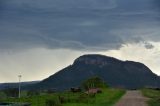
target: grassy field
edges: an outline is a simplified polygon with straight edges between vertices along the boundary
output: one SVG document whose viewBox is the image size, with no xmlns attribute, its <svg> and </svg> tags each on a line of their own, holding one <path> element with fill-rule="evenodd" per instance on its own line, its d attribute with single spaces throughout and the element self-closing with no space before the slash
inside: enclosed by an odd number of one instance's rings
<svg viewBox="0 0 160 106">
<path fill-rule="evenodd" d="M 107 89 L 103 90 L 103 93 L 101 94 L 96 95 L 96 97 L 89 100 L 88 103 L 70 103 L 63 105 L 66 106 L 111 106 L 117 102 L 122 96 L 125 92 L 124 90 L 112 89 Z"/>
<path fill-rule="evenodd" d="M 103 92 L 99 94 L 93 95 L 87 95 L 83 93 L 77 93 L 65 92 L 61 93 L 47 94 L 42 94 L 38 96 L 24 97 L 23 97 L 20 99 L 12 98 L 0 99 L 0 102 L 27 102 L 32 104 L 32 106 L 46 106 L 46 102 L 47 100 L 51 100 L 52 103 L 54 99 L 54 102 L 59 102 L 59 97 L 62 97 L 63 101 L 63 103 L 59 105 L 62 106 L 111 106 L 118 101 L 125 92 L 124 90 L 114 89 L 106 88 L 108 89 L 103 89 Z M 55 106 L 57 105 L 52 105 Z M 51 104 L 50 106 L 52 106 Z M 58 104 L 57 106 L 59 106 Z"/>
<path fill-rule="evenodd" d="M 145 96 L 149 98 L 150 98 L 148 102 L 149 106 L 160 106 L 160 90 L 147 89 L 143 89 L 142 92 L 144 95 Z"/>
</svg>

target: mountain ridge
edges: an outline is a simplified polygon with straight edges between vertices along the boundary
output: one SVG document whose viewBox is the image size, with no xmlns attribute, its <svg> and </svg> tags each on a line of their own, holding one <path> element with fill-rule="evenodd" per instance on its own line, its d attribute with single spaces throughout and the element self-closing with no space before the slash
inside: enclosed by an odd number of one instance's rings
<svg viewBox="0 0 160 106">
<path fill-rule="evenodd" d="M 19 82 L 9 82 L 5 83 L 0 83 L 0 89 L 5 89 L 14 88 L 18 88 L 19 86 Z M 21 82 L 21 86 L 23 87 L 24 86 L 32 85 L 40 82 L 41 81 L 24 81 L 26 82 Z"/>
<path fill-rule="evenodd" d="M 73 64 L 61 70 L 47 78 L 42 81 L 34 86 L 36 88 L 44 89 L 49 88 L 54 88 L 59 90 L 63 90 L 68 89 L 72 87 L 78 87 L 85 80 L 91 77 L 96 76 L 97 76 L 104 80 L 105 83 L 112 87 L 116 87 L 130 89 L 135 89 L 145 87 L 160 87 L 160 77 L 152 72 L 147 66 L 142 63 L 138 62 L 130 61 L 124 61 L 111 57 L 102 55 L 94 54 L 87 54 L 89 55 L 85 55 L 81 56 L 74 61 Z"/>
</svg>

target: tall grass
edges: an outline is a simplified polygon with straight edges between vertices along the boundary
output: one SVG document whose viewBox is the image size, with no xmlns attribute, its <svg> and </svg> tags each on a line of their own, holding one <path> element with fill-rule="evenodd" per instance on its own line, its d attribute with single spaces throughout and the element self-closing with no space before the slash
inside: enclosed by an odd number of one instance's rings
<svg viewBox="0 0 160 106">
<path fill-rule="evenodd" d="M 142 89 L 142 92 L 144 95 L 145 96 L 149 98 L 150 98 L 148 102 L 149 106 L 160 106 L 160 90 L 146 89 Z"/>
<path fill-rule="evenodd" d="M 103 93 L 99 94 L 97 94 L 95 98 L 90 98 L 87 103 L 68 103 L 63 106 L 111 106 L 115 104 L 122 96 L 125 92 L 124 90 L 112 89 L 105 89 L 104 88 Z"/>
<path fill-rule="evenodd" d="M 81 92 L 81 93 L 63 92 L 62 93 L 46 94 L 37 95 L 29 97 L 23 97 L 19 99 L 17 98 L 12 98 L 0 99 L 0 102 L 27 102 L 32 104 L 32 106 L 65 106 L 111 106 L 118 101 L 125 92 L 124 90 L 115 89 L 105 88 L 107 89 L 103 89 L 103 92 L 99 94 L 93 95 L 87 95 Z M 54 104 L 56 103 L 58 105 L 46 105 L 49 104 Z"/>
</svg>

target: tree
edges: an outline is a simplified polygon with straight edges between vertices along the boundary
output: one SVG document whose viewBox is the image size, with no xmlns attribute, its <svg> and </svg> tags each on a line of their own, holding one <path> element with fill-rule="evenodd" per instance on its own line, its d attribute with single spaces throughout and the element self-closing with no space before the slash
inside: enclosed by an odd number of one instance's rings
<svg viewBox="0 0 160 106">
<path fill-rule="evenodd" d="M 103 88 L 107 87 L 103 80 L 100 78 L 96 76 L 97 77 L 92 77 L 86 80 L 82 83 L 82 87 L 86 90 L 90 89 L 91 88 Z"/>
</svg>

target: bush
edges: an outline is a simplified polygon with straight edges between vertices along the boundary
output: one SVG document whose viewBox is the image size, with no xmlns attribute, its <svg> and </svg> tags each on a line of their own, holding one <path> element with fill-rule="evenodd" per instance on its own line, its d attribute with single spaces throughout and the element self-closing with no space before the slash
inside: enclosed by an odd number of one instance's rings
<svg viewBox="0 0 160 106">
<path fill-rule="evenodd" d="M 67 98 L 63 96 L 59 96 L 59 101 L 61 104 L 69 102 L 68 101 L 68 99 Z"/>
<path fill-rule="evenodd" d="M 6 95 L 8 96 L 6 97 L 18 97 L 19 92 L 18 88 L 11 88 L 7 89 L 3 90 L 3 91 L 5 94 Z"/>
<path fill-rule="evenodd" d="M 27 94 L 27 96 L 31 97 L 32 96 L 36 96 L 40 95 L 40 92 L 38 91 L 28 91 Z"/>
<path fill-rule="evenodd" d="M 80 95 L 77 102 L 82 103 L 88 103 L 88 100 L 89 98 L 87 94 L 84 93 Z"/>
<path fill-rule="evenodd" d="M 46 106 L 62 106 L 59 100 L 57 99 L 47 99 L 46 102 Z"/>
<path fill-rule="evenodd" d="M 4 92 L 0 92 L 0 99 L 4 99 L 7 98 L 6 94 Z"/>
</svg>

